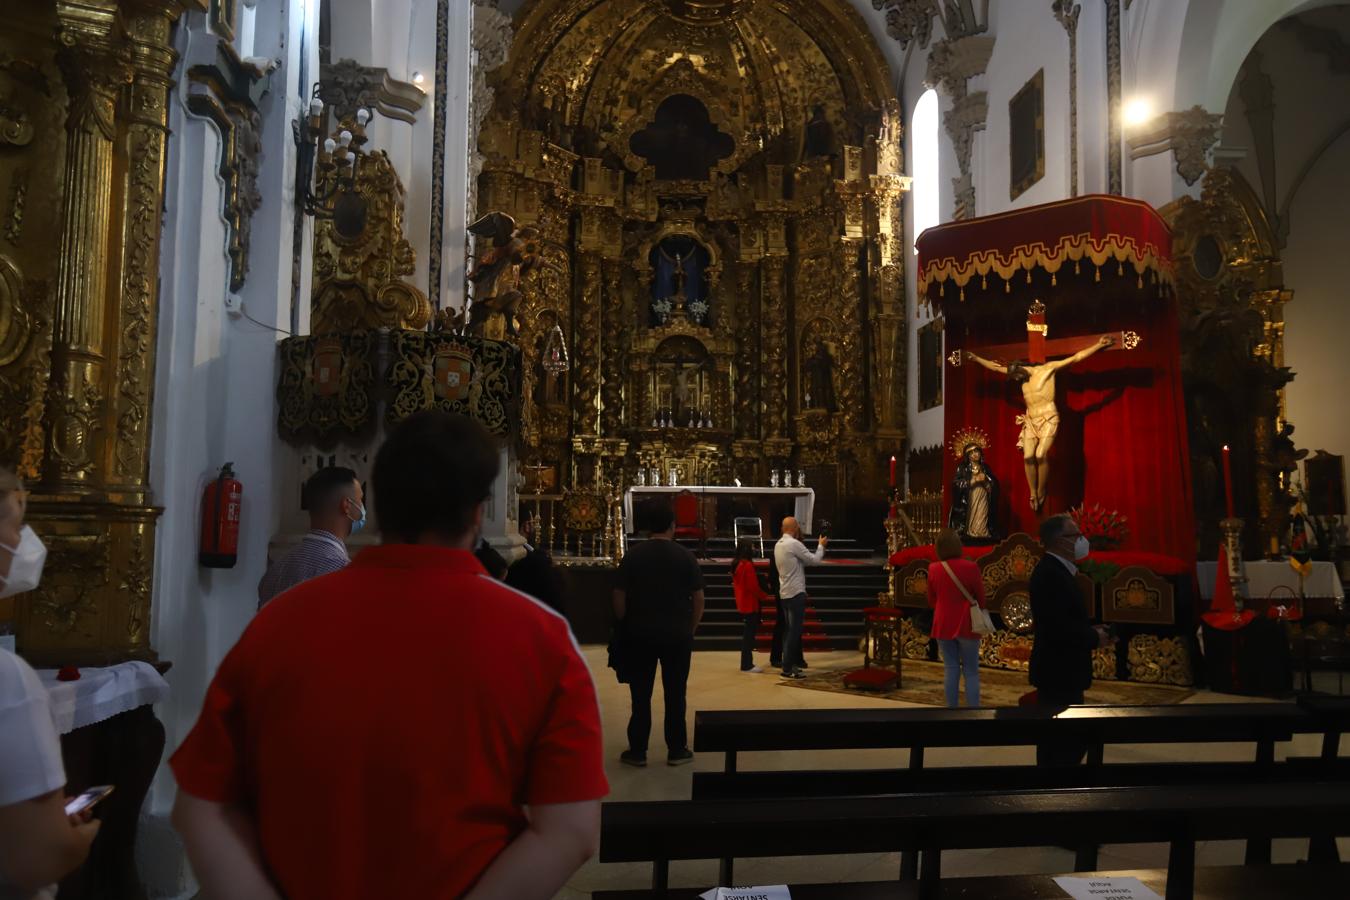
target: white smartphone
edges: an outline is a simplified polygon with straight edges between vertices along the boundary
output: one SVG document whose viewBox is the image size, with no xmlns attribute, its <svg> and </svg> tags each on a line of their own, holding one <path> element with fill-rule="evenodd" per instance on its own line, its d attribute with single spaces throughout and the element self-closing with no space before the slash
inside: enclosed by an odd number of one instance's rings
<svg viewBox="0 0 1350 900">
<path fill-rule="evenodd" d="M 90 808 L 104 799 L 113 792 L 115 786 L 109 785 L 90 788 L 67 802 L 64 809 L 67 816 L 74 816 Z"/>
</svg>

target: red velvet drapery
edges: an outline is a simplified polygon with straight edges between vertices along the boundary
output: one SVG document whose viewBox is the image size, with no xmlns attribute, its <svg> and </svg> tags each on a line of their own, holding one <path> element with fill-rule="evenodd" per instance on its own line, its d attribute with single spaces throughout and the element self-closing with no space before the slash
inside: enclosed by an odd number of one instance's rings
<svg viewBox="0 0 1350 900">
<path fill-rule="evenodd" d="M 947 352 L 1026 341 L 1026 312 L 1033 298 L 1045 300 L 1051 339 L 1082 335 L 1085 346 L 1099 333 L 1134 331 L 1142 338 L 1136 350 L 1102 352 L 1058 375 L 1057 404 L 1061 420 L 1050 461 L 1051 474 L 1045 513 L 1061 512 L 1085 502 L 1125 515 L 1131 533 L 1122 550 L 1159 553 L 1193 562 L 1195 545 L 1190 468 L 1175 299 L 1154 280 L 1170 281 L 1170 236 L 1155 212 L 1145 204 L 1118 198 L 1089 197 L 931 230 L 920 241 L 920 267 L 927 276 L 928 295 L 946 314 Z M 1020 389 L 1005 378 L 967 361 L 958 366 L 945 362 L 944 428 L 948 438 L 965 427 L 981 427 L 992 439 L 986 456 L 1000 484 L 997 521 L 1002 532 L 1036 532 L 1039 516 L 1031 509 L 1015 419 L 1025 410 Z M 944 455 L 944 482 L 950 487 L 956 461 L 950 451 Z M 994 275 L 1014 258 L 1019 270 L 1009 278 Z M 1092 259 L 1110 247 L 1125 248 L 1099 265 Z M 964 279 L 964 297 L 951 287 Z M 991 263 L 996 266 L 987 276 L 978 270 Z M 1057 227 L 1073 233 L 1056 238 Z M 924 245 L 941 255 L 924 255 Z"/>
</svg>

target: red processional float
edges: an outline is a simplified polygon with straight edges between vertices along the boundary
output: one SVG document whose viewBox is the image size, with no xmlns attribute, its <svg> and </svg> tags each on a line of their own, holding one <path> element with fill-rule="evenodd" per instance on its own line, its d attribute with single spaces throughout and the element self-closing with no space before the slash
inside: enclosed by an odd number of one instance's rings
<svg viewBox="0 0 1350 900">
<path fill-rule="evenodd" d="M 1034 637 L 1027 592 L 1028 578 L 1042 551 L 1034 535 L 1045 516 L 1071 511 L 1094 546 L 1078 577 L 1084 602 L 1094 619 L 1116 626 L 1120 641 L 1097 652 L 1095 677 L 1183 685 L 1194 684 L 1196 539 L 1170 231 L 1156 210 L 1137 199 L 1093 195 L 945 225 L 925 231 L 917 240 L 919 300 L 945 320 L 943 521 L 962 533 L 967 555 L 980 563 L 990 607 L 1000 627 L 981 648 L 983 664 L 1025 669 Z M 926 566 L 934 557 L 932 547 L 919 545 L 894 552 L 892 594 L 898 607 L 926 608 Z"/>
</svg>

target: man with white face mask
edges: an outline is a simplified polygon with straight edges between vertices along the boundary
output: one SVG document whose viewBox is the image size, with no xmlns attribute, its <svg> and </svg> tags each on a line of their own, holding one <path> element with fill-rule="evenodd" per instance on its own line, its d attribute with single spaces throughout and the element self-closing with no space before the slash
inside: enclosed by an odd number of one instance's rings
<svg viewBox="0 0 1350 900">
<path fill-rule="evenodd" d="M 1032 573 L 1029 589 L 1034 628 L 1034 643 L 1030 658 L 1030 681 L 1037 689 L 1038 705 L 1060 708 L 1083 703 L 1085 692 L 1092 682 L 1092 652 L 1113 642 L 1104 626 L 1092 626 L 1075 579 L 1079 562 L 1088 556 L 1090 547 L 1072 517 L 1061 514 L 1046 519 L 1040 526 L 1040 538 L 1046 552 Z M 1081 758 L 1085 748 L 1050 745 L 1038 748 L 1038 764 L 1076 764 Z"/>
<path fill-rule="evenodd" d="M 11 652 L 0 648 L 0 900 L 54 897 L 55 883 L 79 866 L 85 859 L 100 825 L 86 816 L 72 817 L 65 815 L 65 777 L 58 734 L 51 716 L 47 692 L 30 666 Z M 32 590 L 40 581 L 46 556 L 45 546 L 23 521 L 26 508 L 24 491 L 12 472 L 0 468 L 0 600 Z"/>
</svg>

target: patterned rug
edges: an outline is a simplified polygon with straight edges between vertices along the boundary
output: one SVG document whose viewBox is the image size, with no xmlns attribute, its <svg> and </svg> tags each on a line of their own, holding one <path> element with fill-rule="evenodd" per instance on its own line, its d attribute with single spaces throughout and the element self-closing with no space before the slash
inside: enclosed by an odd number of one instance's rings
<svg viewBox="0 0 1350 900">
<path fill-rule="evenodd" d="M 810 668 L 805 679 L 795 681 L 783 680 L 781 685 L 809 690 L 867 695 L 893 700 L 936 706 L 946 706 L 943 685 L 944 669 L 942 663 L 905 659 L 902 663 L 900 686 L 888 691 L 862 691 L 844 686 L 843 677 L 861 665 L 820 671 Z M 1105 681 L 1097 680 L 1086 694 L 1086 703 L 1097 705 L 1168 705 L 1182 702 L 1195 692 L 1186 688 L 1121 681 Z M 981 705 L 987 707 L 1016 706 L 1020 697 L 1031 690 L 1025 672 L 981 668 Z"/>
</svg>

